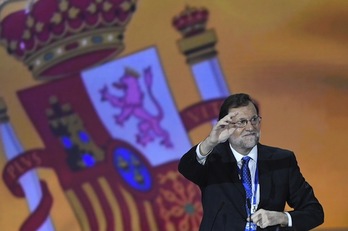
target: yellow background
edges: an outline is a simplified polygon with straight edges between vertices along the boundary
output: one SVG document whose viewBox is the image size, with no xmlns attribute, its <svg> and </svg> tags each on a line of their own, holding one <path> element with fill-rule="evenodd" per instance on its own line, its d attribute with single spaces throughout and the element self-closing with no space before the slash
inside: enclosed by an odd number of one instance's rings
<svg viewBox="0 0 348 231">
<path fill-rule="evenodd" d="M 325 212 L 325 222 L 320 228 L 348 227 L 348 182 L 346 178 L 348 171 L 348 64 L 348 0 L 272 0 L 255 1 L 231 0 L 194 0 L 190 1 L 170 0 L 139 0 L 136 12 L 127 27 L 124 40 L 126 48 L 120 57 L 153 45 L 157 46 L 168 82 L 179 111 L 180 110 L 201 100 L 185 57 L 179 52 L 176 42 L 182 37 L 172 26 L 172 19 L 184 9 L 186 5 L 206 8 L 211 12 L 207 28 L 212 28 L 217 32 L 218 40 L 216 47 L 223 72 L 232 93 L 245 92 L 250 94 L 261 103 L 262 127 L 261 143 L 293 150 L 297 156 L 301 170 L 307 180 L 314 187 L 316 195 L 323 205 Z M 5 49 L 0 49 L 0 96 L 5 99 L 12 124 L 25 150 L 44 146 L 18 100 L 15 92 L 41 83 L 33 79 L 30 73 L 24 65 L 8 55 Z M 41 168 L 38 172 L 41 178 L 47 181 L 54 198 L 54 203 L 51 215 L 57 231 L 76 231 L 80 230 L 74 215 L 62 192 L 54 172 Z M 0 229 L 6 231 L 17 230 L 29 214 L 25 199 L 14 197 L 0 180 Z M 193 143 L 198 142 L 208 134 L 211 125 L 205 125 L 191 132 L 190 136 Z M 4 169 L 6 159 L 1 148 L 0 161 L 0 172 Z"/>
</svg>

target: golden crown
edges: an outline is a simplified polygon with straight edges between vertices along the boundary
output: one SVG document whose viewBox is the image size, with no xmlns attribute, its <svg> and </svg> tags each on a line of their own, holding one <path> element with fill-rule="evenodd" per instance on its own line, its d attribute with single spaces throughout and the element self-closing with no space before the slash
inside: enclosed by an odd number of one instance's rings
<svg viewBox="0 0 348 231">
<path fill-rule="evenodd" d="M 106 61 L 116 56 L 124 49 L 123 36 L 126 26 L 136 9 L 136 0 L 36 0 L 27 1 L 27 8 L 12 13 L 3 18 L 0 23 L 0 44 L 6 48 L 9 54 L 15 57 L 26 64 L 36 79 L 47 80 L 62 77 L 66 77 L 85 69 Z M 0 6 L 0 13 L 8 3 L 16 2 L 15 0 L 4 0 Z"/>
</svg>

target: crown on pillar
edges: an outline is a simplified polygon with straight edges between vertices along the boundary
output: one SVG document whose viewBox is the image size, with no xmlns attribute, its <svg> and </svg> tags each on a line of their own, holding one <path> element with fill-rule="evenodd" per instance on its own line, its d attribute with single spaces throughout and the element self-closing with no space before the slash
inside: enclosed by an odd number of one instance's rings
<svg viewBox="0 0 348 231">
<path fill-rule="evenodd" d="M 179 15 L 175 16 L 172 22 L 174 27 L 179 31 L 181 32 L 184 37 L 187 37 L 198 34 L 204 31 L 208 20 L 209 15 L 208 11 L 204 8 L 197 8 L 186 6 L 186 7 Z"/>
<path fill-rule="evenodd" d="M 7 15 L 0 23 L 0 44 L 6 48 L 9 54 L 15 57 L 26 64 L 32 73 L 34 78 L 46 80 L 61 77 L 65 77 L 115 57 L 124 49 L 123 38 L 124 31 L 134 12 L 136 7 L 135 0 L 26 0 L 30 3 L 28 9 L 24 9 Z M 0 10 L 4 8 L 5 4 L 17 1 L 15 0 L 8 0 L 1 3 Z"/>
<path fill-rule="evenodd" d="M 172 22 L 174 26 L 178 31 L 182 33 L 183 36 L 184 37 L 178 40 L 178 44 L 179 50 L 187 57 L 187 62 L 191 65 L 215 57 L 217 53 L 215 49 L 215 45 L 217 41 L 217 37 L 215 33 L 214 29 L 206 29 L 206 24 L 208 20 L 208 11 L 204 8 L 195 8 L 186 6 L 186 7 L 179 15 L 174 17 Z"/>
</svg>

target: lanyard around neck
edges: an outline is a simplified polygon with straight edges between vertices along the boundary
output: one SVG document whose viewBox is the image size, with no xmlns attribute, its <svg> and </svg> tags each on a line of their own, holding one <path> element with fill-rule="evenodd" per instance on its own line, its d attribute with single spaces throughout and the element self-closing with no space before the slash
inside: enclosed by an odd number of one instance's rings
<svg viewBox="0 0 348 231">
<path fill-rule="evenodd" d="M 252 193 L 252 197 L 250 202 L 250 206 L 254 206 L 252 207 L 250 207 L 251 210 L 253 207 L 255 211 L 256 209 L 256 205 L 257 205 L 256 201 L 257 189 L 259 181 L 258 174 L 258 169 L 257 164 L 256 162 L 256 166 L 254 178 L 254 189 Z M 238 171 L 240 181 L 241 179 L 241 169 L 238 165 Z M 246 166 L 249 168 L 250 174 L 251 172 L 249 166 L 250 165 Z M 247 212 L 250 213 L 252 212 L 250 211 Z M 252 173 L 251 176 L 252 178 Z M 254 210 L 253 212 L 255 212 Z M 251 214 L 247 214 L 249 215 Z"/>
</svg>

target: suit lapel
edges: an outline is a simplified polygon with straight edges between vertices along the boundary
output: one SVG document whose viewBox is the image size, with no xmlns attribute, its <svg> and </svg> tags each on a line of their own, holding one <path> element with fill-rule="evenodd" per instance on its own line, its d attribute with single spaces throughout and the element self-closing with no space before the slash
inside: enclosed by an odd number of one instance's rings
<svg viewBox="0 0 348 231">
<path fill-rule="evenodd" d="M 235 188 L 235 193 L 232 194 L 234 199 L 230 201 L 237 209 L 241 214 L 242 217 L 246 217 L 247 213 L 245 207 L 245 201 L 246 193 L 244 187 L 242 183 L 239 175 L 239 171 L 236 159 L 235 158 L 229 145 L 228 141 L 224 143 L 223 148 L 224 157 L 226 162 L 229 163 L 231 176 L 231 180 Z"/>
<path fill-rule="evenodd" d="M 244 206 L 244 202 L 245 203 L 243 198 L 245 198 L 245 191 L 244 187 L 241 182 L 240 176 L 239 175 L 239 171 L 236 159 L 235 158 L 229 145 L 229 144 L 228 140 L 227 142 L 223 143 L 222 148 L 223 146 L 223 150 L 218 151 L 225 154 L 223 154 L 223 158 L 227 158 L 224 160 L 228 163 L 229 163 L 231 175 L 231 180 L 234 184 L 237 189 L 240 199 L 241 200 L 236 200 L 241 202 L 240 205 Z"/>
<path fill-rule="evenodd" d="M 237 161 L 234 156 L 228 142 L 226 142 L 224 146 L 225 152 L 229 153 L 225 156 L 228 156 L 229 159 L 226 161 L 233 163 L 231 164 L 232 170 L 232 180 L 235 184 L 243 199 L 244 197 L 245 199 L 245 191 L 244 187 L 241 182 L 239 170 L 237 163 Z"/>
</svg>

